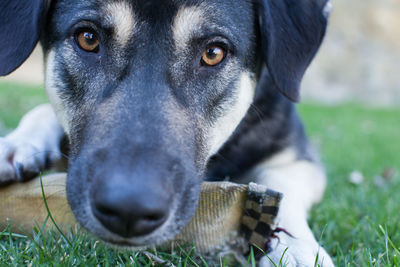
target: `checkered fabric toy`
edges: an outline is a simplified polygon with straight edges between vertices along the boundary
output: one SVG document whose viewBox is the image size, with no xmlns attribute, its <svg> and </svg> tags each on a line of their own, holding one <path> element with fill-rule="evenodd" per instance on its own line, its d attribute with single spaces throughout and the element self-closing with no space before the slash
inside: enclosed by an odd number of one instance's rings
<svg viewBox="0 0 400 267">
<path fill-rule="evenodd" d="M 259 249 L 268 252 L 268 244 L 274 231 L 273 229 L 279 208 L 280 202 L 282 198 L 282 194 L 268 189 L 264 186 L 252 183 L 250 183 L 248 187 L 247 196 L 244 209 L 244 213 L 241 222 L 241 230 L 250 246 L 254 246 L 257 248 L 253 251 L 259 251 Z"/>
</svg>

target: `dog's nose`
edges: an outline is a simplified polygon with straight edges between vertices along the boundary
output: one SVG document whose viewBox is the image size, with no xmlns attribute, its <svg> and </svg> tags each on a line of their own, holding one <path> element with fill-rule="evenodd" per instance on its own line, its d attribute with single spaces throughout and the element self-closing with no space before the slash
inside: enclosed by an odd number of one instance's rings
<svg viewBox="0 0 400 267">
<path fill-rule="evenodd" d="M 161 226 L 165 222 L 168 217 L 170 204 L 168 195 L 163 191 L 152 188 L 144 188 L 134 184 L 130 185 L 106 182 L 96 188 L 93 197 L 93 211 L 98 220 L 109 230 L 122 237 L 129 238 L 146 235 L 152 232 Z"/>
</svg>

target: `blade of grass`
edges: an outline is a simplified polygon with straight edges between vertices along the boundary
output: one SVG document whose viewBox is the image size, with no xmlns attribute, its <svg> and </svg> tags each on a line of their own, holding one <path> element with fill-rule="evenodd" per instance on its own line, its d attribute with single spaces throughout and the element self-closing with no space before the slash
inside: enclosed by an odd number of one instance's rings
<svg viewBox="0 0 400 267">
<path fill-rule="evenodd" d="M 46 210 L 50 219 L 53 223 L 55 226 L 57 230 L 63 238 L 65 242 L 67 242 L 71 247 L 73 246 L 72 244 L 66 237 L 58 225 L 55 221 L 49 208 L 45 194 L 44 187 L 43 183 L 42 174 L 40 174 L 40 181 L 42 196 Z"/>
<path fill-rule="evenodd" d="M 387 238 L 387 240 L 393 249 L 399 254 L 400 254 L 400 252 L 399 248 L 397 248 L 388 235 L 387 230 L 385 232 L 385 229 L 381 226 L 383 225 L 379 225 L 379 229 L 380 229 L 383 235 L 385 235 L 385 238 Z"/>
<path fill-rule="evenodd" d="M 191 255 L 194 250 L 194 247 L 192 247 L 192 249 L 188 252 L 190 253 L 186 253 L 182 247 L 178 244 L 178 246 L 181 251 L 185 256 L 186 257 L 185 260 L 185 267 L 186 265 L 188 260 L 197 267 L 201 267 L 191 258 L 190 254 Z"/>
<path fill-rule="evenodd" d="M 251 264 L 252 267 L 256 267 L 256 262 L 254 253 L 254 249 L 253 246 L 251 246 L 250 251 L 249 260 L 248 258 L 248 263 L 252 263 Z"/>
<path fill-rule="evenodd" d="M 277 267 L 276 263 L 272 260 L 264 250 L 257 246 L 257 245 L 254 244 L 251 246 L 255 247 L 264 254 L 265 258 L 266 256 L 270 262 L 276 267 Z"/>
<path fill-rule="evenodd" d="M 283 263 L 283 261 L 284 257 L 288 250 L 288 246 L 284 251 L 281 257 L 279 262 L 279 266 L 284 266 Z"/>
</svg>

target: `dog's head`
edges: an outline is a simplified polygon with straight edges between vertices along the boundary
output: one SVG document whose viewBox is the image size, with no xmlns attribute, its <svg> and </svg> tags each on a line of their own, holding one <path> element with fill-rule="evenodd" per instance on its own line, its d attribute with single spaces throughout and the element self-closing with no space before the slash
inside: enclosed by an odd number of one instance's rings
<svg viewBox="0 0 400 267">
<path fill-rule="evenodd" d="M 267 68 L 277 88 L 290 99 L 297 101 L 299 97 L 299 84 L 324 35 L 327 21 L 325 9 L 328 0 L 174 0 L 68 0 L 46 1 L 20 0 L 0 4 L 0 74 L 5 75 L 19 66 L 31 52 L 40 37 L 45 54 L 46 68 L 46 89 L 54 108 L 70 139 L 71 151 L 67 188 L 68 200 L 77 219 L 85 228 L 107 241 L 118 245 L 137 246 L 162 243 L 174 237 L 187 223 L 194 213 L 207 161 L 226 141 L 244 117 L 253 100 L 258 78 L 263 68 Z"/>
</svg>

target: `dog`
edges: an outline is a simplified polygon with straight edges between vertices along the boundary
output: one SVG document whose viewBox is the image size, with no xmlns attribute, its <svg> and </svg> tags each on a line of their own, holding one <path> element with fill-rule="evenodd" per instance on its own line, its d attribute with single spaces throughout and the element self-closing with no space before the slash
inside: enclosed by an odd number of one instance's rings
<svg viewBox="0 0 400 267">
<path fill-rule="evenodd" d="M 307 211 L 322 198 L 326 182 L 324 171 L 308 142 L 294 103 L 299 101 L 300 82 L 307 68 L 317 52 L 324 38 L 330 10 L 330 0 L 164 0 L 53 0 L 41 1 L 26 0 L 22 1 L 4 1 L 0 5 L 0 76 L 9 74 L 25 61 L 39 40 L 44 52 L 46 90 L 52 105 L 42 105 L 26 114 L 15 131 L 0 140 L 0 180 L 3 184 L 28 180 L 61 158 L 60 141 L 66 136 L 69 141 L 67 195 L 72 211 L 82 226 L 108 243 L 126 247 L 140 247 L 160 244 L 172 239 L 188 223 L 195 211 L 202 181 L 229 178 L 235 182 L 255 181 L 283 193 L 284 197 L 278 216 L 278 224 L 294 237 L 280 232 L 268 257 L 278 262 L 282 256 L 288 266 L 314 266 L 316 259 L 325 266 L 334 266 L 329 256 L 318 244 L 307 223 Z M 271 266 L 270 261 L 265 257 L 259 262 L 263 266 Z"/>
</svg>

